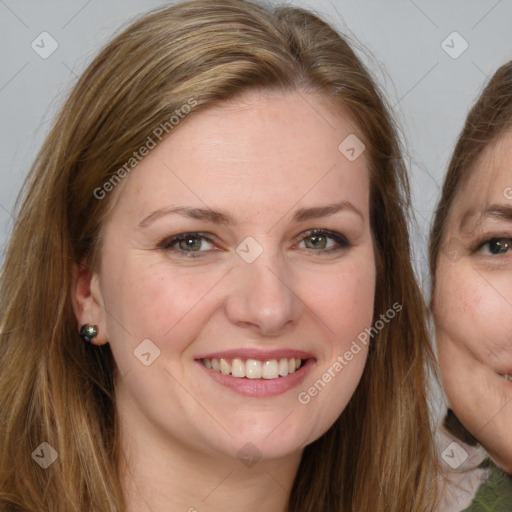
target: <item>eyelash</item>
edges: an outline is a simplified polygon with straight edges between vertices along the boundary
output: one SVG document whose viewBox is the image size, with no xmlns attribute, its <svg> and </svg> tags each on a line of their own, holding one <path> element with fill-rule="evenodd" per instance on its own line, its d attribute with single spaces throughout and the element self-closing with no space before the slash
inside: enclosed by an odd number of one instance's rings
<svg viewBox="0 0 512 512">
<path fill-rule="evenodd" d="M 493 242 L 497 242 L 504 241 L 507 243 L 507 248 L 506 252 L 502 253 L 492 254 L 485 254 L 485 256 L 497 256 L 504 255 L 512 249 L 512 238 L 506 235 L 500 236 L 502 235 L 495 235 L 491 237 L 487 236 L 476 243 L 474 247 L 473 252 L 481 252 L 484 247 L 489 244 Z"/>
<path fill-rule="evenodd" d="M 158 245 L 159 249 L 176 253 L 182 253 L 179 255 L 188 258 L 193 258 L 202 257 L 202 253 L 210 251 L 187 251 L 174 248 L 173 246 L 188 239 L 204 239 L 210 243 L 214 243 L 207 235 L 207 233 L 195 232 L 189 232 L 173 236 L 162 240 Z M 339 233 L 323 229 L 311 229 L 301 234 L 302 237 L 300 241 L 302 241 L 307 238 L 320 235 L 333 240 L 339 245 L 328 249 L 322 249 L 318 250 L 305 248 L 312 253 L 325 255 L 345 249 L 352 246 L 345 236 Z"/>
</svg>

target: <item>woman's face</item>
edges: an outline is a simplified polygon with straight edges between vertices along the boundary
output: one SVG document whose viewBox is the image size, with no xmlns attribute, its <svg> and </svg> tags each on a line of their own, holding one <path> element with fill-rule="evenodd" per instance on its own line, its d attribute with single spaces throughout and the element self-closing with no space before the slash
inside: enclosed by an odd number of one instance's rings
<svg viewBox="0 0 512 512">
<path fill-rule="evenodd" d="M 512 375 L 512 132 L 506 132 L 494 144 L 487 146 L 476 161 L 468 181 L 458 193 L 449 214 L 437 263 L 434 309 L 439 357 L 443 382 L 451 407 L 465 426 L 484 446 L 500 465 L 512 472 L 512 382 L 505 379 L 505 375 Z"/>
<path fill-rule="evenodd" d="M 92 276 L 87 316 L 78 319 L 97 324 L 111 346 L 118 367 L 117 400 L 123 430 L 139 439 L 231 458 L 252 450 L 261 457 L 276 458 L 295 453 L 324 433 L 345 408 L 360 379 L 368 352 L 365 346 L 338 372 L 332 367 L 351 347 L 353 340 L 372 322 L 376 273 L 369 219 L 369 171 L 365 152 L 358 157 L 353 137 L 338 147 L 356 128 L 319 97 L 299 93 L 279 94 L 250 93 L 237 101 L 193 113 L 144 159 L 125 180 L 114 208 L 105 224 L 100 270 Z M 303 393 L 324 377 L 323 387 L 307 400 Z"/>
</svg>

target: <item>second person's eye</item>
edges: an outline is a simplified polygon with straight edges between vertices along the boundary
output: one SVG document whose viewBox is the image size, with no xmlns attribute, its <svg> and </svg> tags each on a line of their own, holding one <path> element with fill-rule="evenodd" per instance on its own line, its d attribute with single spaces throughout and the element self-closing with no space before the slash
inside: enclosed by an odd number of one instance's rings
<svg viewBox="0 0 512 512">
<path fill-rule="evenodd" d="M 479 248 L 479 252 L 486 255 L 498 255 L 507 253 L 512 247 L 512 238 L 492 238 L 480 244 Z"/>
</svg>

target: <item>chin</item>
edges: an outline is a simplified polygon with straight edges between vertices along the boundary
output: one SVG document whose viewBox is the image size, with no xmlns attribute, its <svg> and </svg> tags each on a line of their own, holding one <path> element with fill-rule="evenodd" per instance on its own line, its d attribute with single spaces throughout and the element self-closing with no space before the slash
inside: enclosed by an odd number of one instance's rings
<svg viewBox="0 0 512 512">
<path fill-rule="evenodd" d="M 260 461 L 273 460 L 289 457 L 294 454 L 300 454 L 303 449 L 302 443 L 298 440 L 286 439 L 282 436 L 276 437 L 276 439 L 264 439 L 259 441 L 251 437 L 235 436 L 221 443 L 217 440 L 205 440 L 205 444 L 209 446 L 208 452 L 211 456 L 222 457 L 229 459 L 235 459 L 250 467 Z"/>
<path fill-rule="evenodd" d="M 300 452 L 309 444 L 316 440 L 323 432 L 313 432 L 313 427 L 305 422 L 298 424 L 295 417 L 294 423 L 289 422 L 297 413 L 284 412 L 280 415 L 272 414 L 272 421 L 266 421 L 256 422 L 253 415 L 236 425 L 231 422 L 231 427 L 227 429 L 230 435 L 223 435 L 221 440 L 218 436 L 220 432 L 212 432 L 210 437 L 204 439 L 204 443 L 210 446 L 211 450 L 223 454 L 227 457 L 241 459 L 245 457 L 253 457 L 264 460 L 280 459 Z"/>
</svg>

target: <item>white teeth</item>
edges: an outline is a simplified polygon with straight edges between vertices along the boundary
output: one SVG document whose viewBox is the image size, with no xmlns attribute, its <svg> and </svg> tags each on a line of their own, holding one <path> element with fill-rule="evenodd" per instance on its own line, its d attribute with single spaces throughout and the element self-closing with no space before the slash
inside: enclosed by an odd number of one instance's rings
<svg viewBox="0 0 512 512">
<path fill-rule="evenodd" d="M 511 381 L 512 381 L 512 375 L 506 374 L 502 376 L 506 379 L 504 380 Z"/>
<path fill-rule="evenodd" d="M 233 360 L 232 365 L 231 372 L 232 376 L 242 378 L 246 376 L 246 367 L 243 361 L 242 360 L 237 358 Z"/>
<path fill-rule="evenodd" d="M 221 372 L 225 375 L 229 375 L 231 372 L 231 368 L 229 364 L 226 360 L 221 358 L 220 361 L 220 368 Z"/>
<path fill-rule="evenodd" d="M 260 379 L 262 376 L 262 362 L 257 360 L 252 359 L 248 359 L 246 363 L 246 377 L 250 379 Z"/>
<path fill-rule="evenodd" d="M 262 366 L 263 366 L 262 377 L 265 379 L 274 379 L 278 378 L 279 374 L 279 369 L 277 360 L 271 360 L 269 361 L 265 361 Z"/>
<path fill-rule="evenodd" d="M 220 360 L 215 358 L 212 359 L 204 358 L 202 362 L 206 368 L 210 369 L 216 372 L 220 372 L 225 375 L 230 375 L 238 378 L 261 379 L 261 378 L 269 380 L 276 379 L 279 377 L 284 377 L 295 372 L 302 365 L 302 360 L 298 358 L 285 358 L 262 361 L 253 359 L 249 359 L 245 361 L 240 358 L 233 359 L 230 365 L 227 359 L 221 358 Z"/>
<path fill-rule="evenodd" d="M 282 376 L 287 376 L 288 374 L 288 361 L 286 358 L 282 358 L 279 362 L 279 375 Z"/>
</svg>

